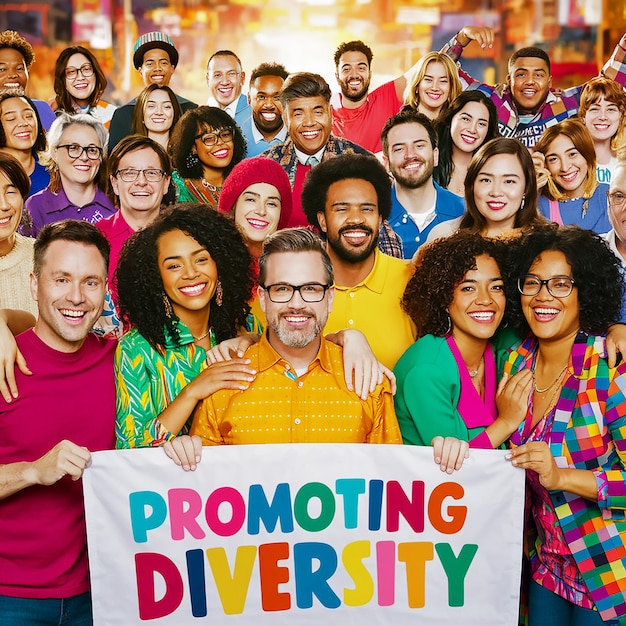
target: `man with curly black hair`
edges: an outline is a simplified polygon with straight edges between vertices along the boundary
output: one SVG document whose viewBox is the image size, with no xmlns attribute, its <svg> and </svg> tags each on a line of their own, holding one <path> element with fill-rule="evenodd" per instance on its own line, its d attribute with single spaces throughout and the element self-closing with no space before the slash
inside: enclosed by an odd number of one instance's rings
<svg viewBox="0 0 626 626">
<path fill-rule="evenodd" d="M 412 271 L 408 261 L 393 258 L 377 250 L 378 233 L 382 221 L 389 217 L 391 209 L 391 184 L 385 169 L 374 156 L 342 155 L 318 165 L 308 176 L 302 194 L 303 207 L 309 223 L 323 232 L 335 274 L 335 303 L 326 328 L 327 333 L 346 328 L 354 328 L 364 333 L 376 357 L 387 367 L 392 368 L 400 356 L 415 339 L 414 329 L 410 320 L 400 307 L 400 299 Z"/>
</svg>

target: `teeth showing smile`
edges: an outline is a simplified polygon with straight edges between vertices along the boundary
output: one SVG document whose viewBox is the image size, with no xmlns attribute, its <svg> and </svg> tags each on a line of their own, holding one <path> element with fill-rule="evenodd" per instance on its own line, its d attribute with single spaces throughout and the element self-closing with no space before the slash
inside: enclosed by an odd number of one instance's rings
<svg viewBox="0 0 626 626">
<path fill-rule="evenodd" d="M 267 121 L 273 121 L 277 118 L 277 114 L 273 112 L 262 112 L 261 115 L 262 118 Z"/>
<path fill-rule="evenodd" d="M 536 91 L 532 89 L 526 89 L 521 92 L 525 97 L 530 98 L 534 97 L 536 93 Z"/>
<path fill-rule="evenodd" d="M 550 321 L 556 317 L 560 312 L 559 310 L 551 307 L 535 307 L 533 310 L 536 318 L 540 321 Z"/>
<path fill-rule="evenodd" d="M 85 312 L 84 311 L 80 311 L 69 309 L 59 309 L 60 313 L 65 317 L 73 318 L 75 319 L 79 319 L 85 316 Z"/>
<path fill-rule="evenodd" d="M 6 217 L 0 218 L 0 226 L 2 226 L 6 225 L 10 223 L 12 219 L 12 216 L 8 216 Z"/>
<path fill-rule="evenodd" d="M 305 139 L 310 140 L 317 138 L 321 131 L 317 130 L 313 130 L 315 131 L 302 131 L 301 134 Z"/>
<path fill-rule="evenodd" d="M 208 283 L 200 283 L 200 284 L 182 287 L 179 288 L 179 291 L 183 293 L 184 295 L 192 297 L 201 294 L 204 290 L 207 284 Z"/>
<path fill-rule="evenodd" d="M 295 325 L 301 325 L 306 324 L 309 320 L 309 316 L 303 315 L 283 315 L 284 321 L 290 324 Z"/>
<path fill-rule="evenodd" d="M 215 157 L 219 159 L 223 159 L 228 157 L 229 151 L 228 149 L 222 149 L 216 151 L 212 153 Z"/>
<path fill-rule="evenodd" d="M 406 170 L 411 171 L 416 170 L 421 168 L 423 164 L 422 162 L 414 161 L 404 164 L 403 169 Z"/>
<path fill-rule="evenodd" d="M 269 224 L 269 222 L 264 220 L 256 219 L 252 218 L 248 218 L 247 221 L 249 225 L 253 228 L 261 230 L 266 228 Z"/>
<path fill-rule="evenodd" d="M 357 230 L 355 231 L 346 231 L 342 233 L 342 236 L 354 245 L 359 245 L 368 237 L 367 233 L 361 230 Z"/>
<path fill-rule="evenodd" d="M 464 142 L 468 144 L 473 144 L 477 141 L 476 137 L 461 133 L 461 137 Z"/>
<path fill-rule="evenodd" d="M 492 322 L 496 314 L 492 311 L 475 311 L 468 313 L 468 316 L 476 321 L 481 322 Z"/>
<path fill-rule="evenodd" d="M 566 182 L 571 182 L 576 179 L 578 175 L 578 171 L 577 170 L 575 171 L 561 175 L 561 179 L 565 181 Z"/>
<path fill-rule="evenodd" d="M 429 98 L 436 100 L 440 99 L 442 96 L 442 94 L 441 93 L 433 92 L 426 92 Z"/>
<path fill-rule="evenodd" d="M 507 205 L 503 202 L 499 202 L 491 201 L 487 203 L 487 204 L 490 209 L 496 211 L 500 210 L 506 206 Z"/>
</svg>

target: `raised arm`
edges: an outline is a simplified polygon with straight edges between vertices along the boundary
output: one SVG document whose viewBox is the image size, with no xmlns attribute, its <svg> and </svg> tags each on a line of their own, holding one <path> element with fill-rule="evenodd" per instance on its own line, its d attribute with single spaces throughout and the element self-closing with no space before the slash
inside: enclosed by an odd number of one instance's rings
<svg viewBox="0 0 626 626">
<path fill-rule="evenodd" d="M 25 311 L 8 309 L 0 309 L 0 392 L 7 403 L 18 396 L 18 391 L 15 379 L 15 364 L 24 375 L 32 375 L 22 354 L 18 348 L 14 336 L 34 326 L 36 320 L 33 315 Z"/>
</svg>

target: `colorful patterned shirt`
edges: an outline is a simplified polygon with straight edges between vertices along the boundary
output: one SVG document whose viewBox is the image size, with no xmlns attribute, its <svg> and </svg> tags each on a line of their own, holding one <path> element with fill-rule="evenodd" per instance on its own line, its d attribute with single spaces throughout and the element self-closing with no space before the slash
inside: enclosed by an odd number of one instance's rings
<svg viewBox="0 0 626 626">
<path fill-rule="evenodd" d="M 248 349 L 246 356 L 258 373 L 247 390 L 223 390 L 215 393 L 201 403 L 196 410 L 190 433 L 201 436 L 204 445 L 283 443 L 402 443 L 393 405 L 393 396 L 387 379 L 363 402 L 355 392 L 348 390 L 345 383 L 341 348 L 322 338 L 319 352 L 304 374 L 298 375 L 291 364 L 277 353 L 264 335 L 259 342 Z"/>
</svg>

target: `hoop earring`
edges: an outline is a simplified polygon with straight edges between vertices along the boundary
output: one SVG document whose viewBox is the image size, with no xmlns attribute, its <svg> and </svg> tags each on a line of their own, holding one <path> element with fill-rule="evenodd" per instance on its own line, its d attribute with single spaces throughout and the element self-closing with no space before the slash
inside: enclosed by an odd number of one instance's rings
<svg viewBox="0 0 626 626">
<path fill-rule="evenodd" d="M 221 307 L 223 303 L 223 290 L 221 282 L 218 280 L 217 282 L 215 294 L 215 302 L 218 307 Z"/>
<path fill-rule="evenodd" d="M 522 211 L 524 209 L 525 203 L 525 195 L 523 195 L 519 209 L 519 211 Z"/>
<path fill-rule="evenodd" d="M 191 152 L 186 156 L 185 161 L 185 163 L 188 169 L 192 169 L 200 163 L 199 158 L 196 152 Z"/>
<path fill-rule="evenodd" d="M 444 336 L 446 336 L 450 334 L 452 330 L 452 322 L 449 313 L 446 313 L 447 317 L 447 321 L 448 325 L 447 326 L 447 330 L 445 331 Z"/>
<path fill-rule="evenodd" d="M 171 302 L 169 298 L 164 291 L 162 294 L 162 298 L 165 311 L 166 315 L 168 319 L 172 319 L 174 314 Z"/>
</svg>

